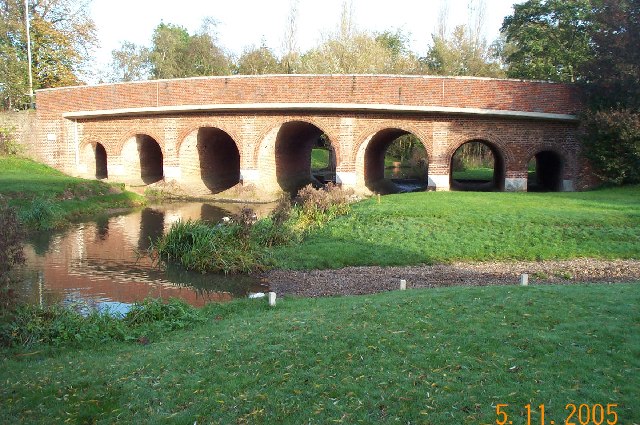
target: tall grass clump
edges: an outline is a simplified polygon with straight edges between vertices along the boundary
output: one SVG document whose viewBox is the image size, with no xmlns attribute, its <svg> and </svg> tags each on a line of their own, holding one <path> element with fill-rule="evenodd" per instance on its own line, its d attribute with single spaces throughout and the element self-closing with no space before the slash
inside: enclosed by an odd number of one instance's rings
<svg viewBox="0 0 640 425">
<path fill-rule="evenodd" d="M 251 239 L 258 245 L 267 248 L 282 245 L 286 245 L 300 239 L 300 234 L 293 228 L 292 211 L 292 205 L 290 196 L 284 195 L 279 200 L 276 206 L 269 216 L 256 221 L 253 225 L 251 231 Z"/>
<path fill-rule="evenodd" d="M 239 217 L 228 222 L 212 226 L 200 220 L 179 221 L 173 224 L 167 234 L 152 242 L 150 252 L 153 257 L 166 262 L 174 262 L 182 264 L 186 269 L 202 272 L 246 273 L 263 269 L 263 252 L 251 241 L 249 228 L 252 224 L 245 222 Z"/>
<path fill-rule="evenodd" d="M 20 216 L 21 222 L 30 229 L 39 230 L 47 230 L 55 228 L 60 220 L 62 219 L 62 210 L 53 200 L 42 197 L 37 197 L 31 201 L 29 207 L 21 209 Z"/>
<path fill-rule="evenodd" d="M 299 242 L 309 230 L 323 225 L 333 218 L 348 213 L 353 192 L 346 192 L 334 185 L 317 190 L 310 185 L 300 190 L 293 204 L 288 196 L 282 197 L 273 212 L 267 217 L 258 220 L 252 209 L 244 208 L 240 214 L 227 221 L 213 226 L 200 220 L 179 221 L 173 224 L 167 234 L 152 242 L 149 252 L 154 259 L 166 262 L 178 263 L 187 269 L 200 272 L 249 273 L 267 269 L 270 262 L 270 253 L 269 248 Z"/>
</svg>

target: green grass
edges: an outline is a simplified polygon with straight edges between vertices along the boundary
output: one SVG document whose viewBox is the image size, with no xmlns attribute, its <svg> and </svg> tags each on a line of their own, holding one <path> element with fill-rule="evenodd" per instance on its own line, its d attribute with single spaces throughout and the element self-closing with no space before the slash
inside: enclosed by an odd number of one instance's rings
<svg viewBox="0 0 640 425">
<path fill-rule="evenodd" d="M 312 150 L 311 157 L 311 168 L 317 170 L 326 168 L 330 166 L 329 161 L 329 150 L 325 149 L 316 148 Z"/>
<path fill-rule="evenodd" d="M 0 352 L 0 423 L 178 423 L 323 424 L 335 423 L 496 424 L 495 405 L 505 402 L 513 424 L 526 425 L 525 404 L 545 404 L 546 422 L 564 423 L 566 404 L 617 404 L 618 424 L 629 425 L 640 422 L 640 284 L 604 285 L 448 288 L 387 293 L 373 296 L 318 299 L 284 299 L 271 309 L 264 300 L 240 301 L 206 308 L 207 321 L 188 330 L 171 332 L 145 346 L 132 343 L 110 343 L 82 350 L 35 347 L 25 350 Z M 540 423 L 537 414 L 531 423 Z"/>
<path fill-rule="evenodd" d="M 333 268 L 356 265 L 403 265 L 460 261 L 567 259 L 580 257 L 603 258 L 640 258 L 640 186 L 572 193 L 483 193 L 461 192 L 427 192 L 382 196 L 380 205 L 375 198 L 354 204 L 349 215 L 335 219 L 322 228 L 312 231 L 301 244 L 276 248 L 274 254 L 276 267 L 296 269 Z"/>
<path fill-rule="evenodd" d="M 81 216 L 85 216 L 101 212 L 107 209 L 128 208 L 143 204 L 143 198 L 135 194 L 123 191 L 122 187 L 110 185 L 96 180 L 89 180 L 71 177 L 52 168 L 28 159 L 10 156 L 0 158 L 0 196 L 7 199 L 10 204 L 18 209 L 21 217 L 33 227 L 47 228 L 61 226 L 66 222 Z M 40 214 L 43 210 L 46 214 Z"/>
<path fill-rule="evenodd" d="M 490 181 L 493 179 L 493 175 L 494 171 L 493 168 L 486 168 L 481 167 L 477 168 L 473 168 L 467 169 L 463 171 L 454 171 L 452 178 L 455 180 L 471 180 Z"/>
</svg>

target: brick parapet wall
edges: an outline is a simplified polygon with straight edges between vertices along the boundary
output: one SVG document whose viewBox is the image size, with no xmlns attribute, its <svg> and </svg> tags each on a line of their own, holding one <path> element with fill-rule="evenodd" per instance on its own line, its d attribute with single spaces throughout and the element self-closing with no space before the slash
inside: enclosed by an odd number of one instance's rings
<svg viewBox="0 0 640 425">
<path fill-rule="evenodd" d="M 562 114 L 577 114 L 581 108 L 580 95 L 575 85 L 543 82 L 493 79 L 420 76 L 316 75 L 275 75 L 262 76 L 205 77 L 72 87 L 37 91 L 37 106 L 45 115 L 67 112 L 192 105 L 278 103 L 380 104 L 428 107 L 465 108 Z"/>
</svg>

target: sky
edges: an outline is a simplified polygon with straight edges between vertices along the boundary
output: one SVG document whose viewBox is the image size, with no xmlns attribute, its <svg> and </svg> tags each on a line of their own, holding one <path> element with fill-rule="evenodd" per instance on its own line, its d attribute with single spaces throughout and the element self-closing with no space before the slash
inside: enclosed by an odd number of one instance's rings
<svg viewBox="0 0 640 425">
<path fill-rule="evenodd" d="M 277 54 L 281 53 L 286 25 L 292 0 L 93 0 L 91 7 L 91 14 L 97 26 L 100 47 L 95 53 L 97 69 L 106 69 L 111 60 L 111 52 L 119 47 L 124 40 L 149 47 L 153 31 L 160 22 L 184 26 L 191 34 L 199 29 L 204 17 L 211 17 L 218 21 L 217 30 L 219 45 L 238 57 L 246 47 L 260 46 L 263 42 Z M 378 32 L 400 29 L 409 37 L 411 49 L 419 55 L 426 54 L 442 5 L 447 3 L 449 28 L 468 22 L 470 0 L 351 0 L 354 24 L 357 29 Z M 337 29 L 344 0 L 298 0 L 297 32 L 298 46 L 302 52 L 320 43 L 323 37 Z M 485 17 L 485 33 L 489 43 L 497 37 L 504 17 L 513 13 L 512 5 L 524 0 L 484 0 L 486 8 Z"/>
</svg>

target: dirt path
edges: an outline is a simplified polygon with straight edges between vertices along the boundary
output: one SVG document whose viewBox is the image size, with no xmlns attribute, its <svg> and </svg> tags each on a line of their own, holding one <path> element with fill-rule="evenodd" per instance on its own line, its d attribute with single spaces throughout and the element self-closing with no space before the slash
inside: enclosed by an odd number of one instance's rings
<svg viewBox="0 0 640 425">
<path fill-rule="evenodd" d="M 533 262 L 511 262 L 455 263 L 447 265 L 396 267 L 351 267 L 335 270 L 297 271 L 273 270 L 262 276 L 270 286 L 271 290 L 281 294 L 295 295 L 308 297 L 367 294 L 398 289 L 400 279 L 406 279 L 408 288 L 457 286 L 518 285 L 521 273 L 529 273 L 529 284 L 595 282 L 609 283 L 630 282 L 640 282 L 640 260 L 605 260 L 580 259 L 576 260 Z"/>
</svg>

